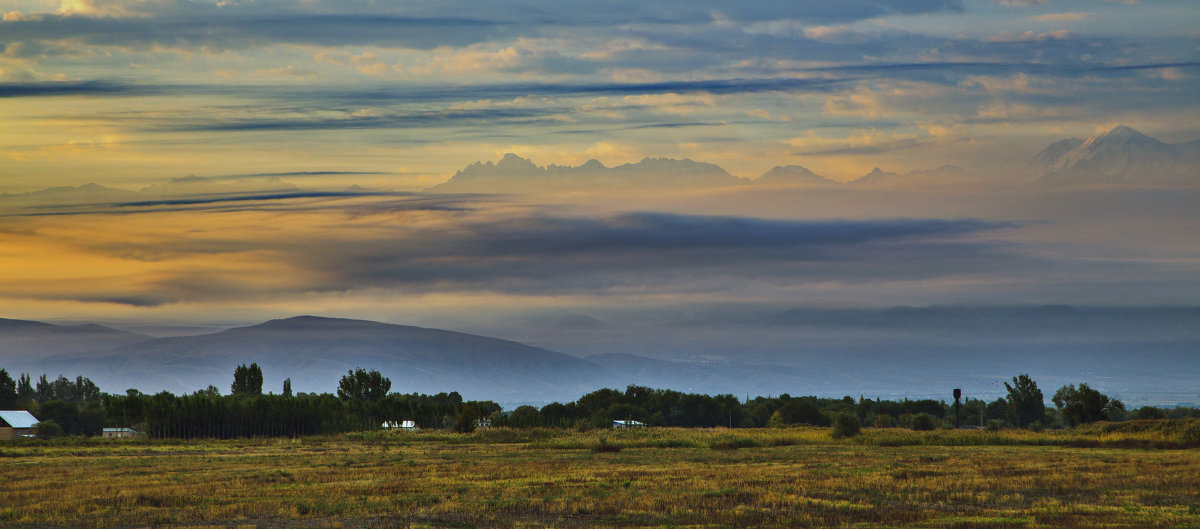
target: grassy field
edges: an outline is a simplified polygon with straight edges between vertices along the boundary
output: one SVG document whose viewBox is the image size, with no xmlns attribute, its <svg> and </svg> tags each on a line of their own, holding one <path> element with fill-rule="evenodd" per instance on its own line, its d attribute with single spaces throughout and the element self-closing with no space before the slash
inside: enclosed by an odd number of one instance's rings
<svg viewBox="0 0 1200 529">
<path fill-rule="evenodd" d="M 656 429 L 622 432 L 520 431 L 497 429 L 470 434 L 377 432 L 333 437 L 220 441 L 106 441 L 100 440 L 22 441 L 0 445 L 0 527 L 237 527 L 241 528 L 332 527 L 917 527 L 925 528 L 1200 527 L 1200 421 L 1161 422 L 1153 426 L 1105 425 L 1067 432 L 865 430 L 857 437 L 834 441 L 828 429 L 698 430 Z"/>
</svg>

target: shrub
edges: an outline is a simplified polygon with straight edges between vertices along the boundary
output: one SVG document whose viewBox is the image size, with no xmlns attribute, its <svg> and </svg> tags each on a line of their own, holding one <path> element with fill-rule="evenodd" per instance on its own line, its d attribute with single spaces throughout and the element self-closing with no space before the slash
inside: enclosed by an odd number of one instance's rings
<svg viewBox="0 0 1200 529">
<path fill-rule="evenodd" d="M 1001 430 L 1005 425 L 1004 421 L 1000 419 L 992 419 L 987 422 L 986 427 L 987 431 L 995 432 Z"/>
<path fill-rule="evenodd" d="M 1165 410 L 1151 406 L 1144 406 L 1139 408 L 1133 412 L 1133 418 L 1137 420 L 1144 420 L 1165 419 L 1169 416 Z"/>
<path fill-rule="evenodd" d="M 853 414 L 844 412 L 839 414 L 834 418 L 832 434 L 833 438 L 838 439 L 856 436 L 860 431 L 860 425 L 858 417 Z"/>
<path fill-rule="evenodd" d="M 912 424 L 911 428 L 914 430 L 923 431 L 931 431 L 937 428 L 939 421 L 933 416 L 927 413 L 921 413 L 914 416 L 912 420 Z"/>
<path fill-rule="evenodd" d="M 52 420 L 46 420 L 38 423 L 34 426 L 34 432 L 37 437 L 43 439 L 62 436 L 64 432 L 62 427 Z"/>
</svg>

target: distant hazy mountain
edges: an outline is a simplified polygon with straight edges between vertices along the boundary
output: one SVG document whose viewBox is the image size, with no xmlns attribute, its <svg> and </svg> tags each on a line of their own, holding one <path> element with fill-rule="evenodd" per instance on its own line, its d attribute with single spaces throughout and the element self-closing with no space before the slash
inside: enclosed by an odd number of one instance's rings
<svg viewBox="0 0 1200 529">
<path fill-rule="evenodd" d="M 14 374 L 88 376 L 109 393 L 134 388 L 151 393 L 165 389 L 181 395 L 214 385 L 227 393 L 235 366 L 255 362 L 264 368 L 264 391 L 279 393 L 284 378 L 291 378 L 296 392 L 335 392 L 340 376 L 357 367 L 378 370 L 393 381 L 393 391 L 432 393 L 456 390 L 469 399 L 492 399 L 503 404 L 573 400 L 594 389 L 634 384 L 702 393 L 824 395 L 864 394 L 900 398 L 944 397 L 953 386 L 999 397 L 1000 381 L 1026 371 L 1035 375 L 1045 392 L 1067 383 L 1090 382 L 1130 402 L 1158 403 L 1196 402 L 1195 381 L 1200 374 L 1200 307 L 1078 307 L 1052 306 L 945 306 L 874 309 L 804 309 L 726 313 L 684 321 L 611 323 L 579 314 L 524 325 L 514 322 L 486 334 L 514 335 L 545 348 L 471 334 L 357 320 L 297 317 L 203 335 L 154 339 L 93 325 L 69 326 L 0 319 L 0 366 Z"/>
<path fill-rule="evenodd" d="M 50 357 L 110 349 L 150 339 L 149 336 L 121 331 L 94 324 L 80 325 L 56 325 L 32 321 L 5 319 L 0 319 L 0 362 L 11 371 L 17 367 L 30 365 Z"/>
<path fill-rule="evenodd" d="M 275 178 L 253 181 L 222 183 L 196 176 L 188 176 L 149 186 L 137 191 L 108 188 L 94 183 L 78 186 L 63 186 L 23 193 L 0 194 L 0 205 L 13 208 L 26 207 L 71 206 L 124 203 L 187 197 L 206 197 L 239 195 L 256 193 L 299 190 L 296 186 Z"/>
<path fill-rule="evenodd" d="M 1164 143 L 1126 126 L 1118 126 L 1103 134 L 1083 140 L 1072 138 L 1055 142 L 1035 156 L 1035 161 L 1044 171 L 1041 181 L 1048 184 L 1200 184 L 1200 167 L 1198 163 L 1196 141 L 1177 146 Z"/>
<path fill-rule="evenodd" d="M 848 183 L 857 186 L 882 187 L 925 187 L 975 183 L 979 181 L 979 177 L 970 171 L 954 165 L 944 165 L 934 169 L 925 169 L 915 170 L 902 174 L 884 171 L 876 167 L 868 174 Z"/>
<path fill-rule="evenodd" d="M 744 181 L 715 165 L 686 159 L 646 158 L 636 164 L 625 164 L 610 168 L 595 160 L 591 160 L 577 167 L 551 165 L 547 167 L 538 166 L 529 160 L 511 153 L 506 155 L 498 162 L 477 162 L 457 172 L 450 180 L 428 189 L 435 192 L 483 192 L 487 193 L 596 190 L 643 189 L 661 188 L 668 189 L 707 188 L 735 185 Z"/>
<path fill-rule="evenodd" d="M 794 309 L 780 313 L 764 322 L 770 325 L 932 331 L 980 334 L 1030 332 L 1052 332 L 1058 334 L 1118 335 L 1177 336 L 1182 333 L 1189 337 L 1200 337 L 1200 307 L 1075 307 L 1064 305 L 1039 306 L 948 306 L 914 307 L 902 306 L 885 309 Z"/>
<path fill-rule="evenodd" d="M 631 384 L 672 389 L 678 391 L 711 394 L 734 394 L 740 396 L 752 390 L 756 393 L 776 394 L 814 389 L 813 379 L 841 378 L 838 374 L 818 375 L 814 369 L 738 362 L 697 362 L 662 360 L 624 353 L 589 355 L 586 360 L 602 366 L 618 374 L 621 380 Z"/>
<path fill-rule="evenodd" d="M 861 185 L 875 185 L 894 181 L 900 178 L 900 174 L 893 172 L 886 172 L 877 167 L 869 173 L 863 176 L 849 182 L 850 184 Z"/>
<path fill-rule="evenodd" d="M 769 185 L 840 185 L 840 183 L 821 176 L 804 167 L 795 165 L 776 166 L 752 182 L 756 184 Z"/>
<path fill-rule="evenodd" d="M 357 320 L 320 318 L 306 316 L 268 322 L 206 335 L 152 339 L 98 353 L 76 355 L 62 362 L 95 379 L 104 389 L 137 380 L 136 387 L 149 391 L 165 390 L 186 393 L 214 384 L 226 391 L 235 366 L 255 362 L 264 368 L 264 391 L 280 391 L 283 378 L 291 378 L 296 391 L 334 392 L 342 375 L 357 367 L 377 370 L 392 380 L 392 391 L 432 393 L 457 390 L 469 398 L 487 398 L 507 402 L 515 400 L 546 400 L 572 398 L 615 381 L 610 371 L 575 357 L 510 341 L 448 331 Z"/>
<path fill-rule="evenodd" d="M 75 205 L 120 202 L 137 199 L 139 193 L 135 191 L 108 188 L 97 184 L 93 183 L 80 186 L 62 186 L 24 193 L 0 194 L 0 203 L 8 205 L 13 204 L 33 206 L 48 205 Z"/>
</svg>

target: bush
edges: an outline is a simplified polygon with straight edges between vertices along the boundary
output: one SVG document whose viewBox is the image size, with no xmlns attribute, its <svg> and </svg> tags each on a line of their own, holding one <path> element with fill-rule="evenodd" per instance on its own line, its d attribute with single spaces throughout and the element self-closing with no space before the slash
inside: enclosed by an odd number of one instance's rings
<svg viewBox="0 0 1200 529">
<path fill-rule="evenodd" d="M 894 417 L 888 414 L 877 414 L 873 422 L 873 426 L 876 428 L 884 428 L 893 427 L 896 425 L 896 421 Z"/>
<path fill-rule="evenodd" d="M 836 439 L 851 437 L 857 435 L 860 431 L 860 423 L 858 417 L 853 414 L 844 412 L 839 414 L 834 418 L 833 423 L 832 437 Z"/>
<path fill-rule="evenodd" d="M 913 417 L 911 429 L 919 431 L 931 431 L 937 428 L 939 421 L 933 416 L 927 413 L 920 413 Z"/>
<path fill-rule="evenodd" d="M 994 432 L 998 431 L 1004 428 L 1005 424 L 1003 420 L 999 419 L 992 419 L 987 422 L 986 427 L 987 431 Z"/>
<path fill-rule="evenodd" d="M 1169 416 L 1165 410 L 1151 406 L 1144 406 L 1139 408 L 1133 412 L 1133 418 L 1136 420 L 1148 420 L 1165 419 Z"/>
<path fill-rule="evenodd" d="M 34 427 L 34 433 L 39 438 L 45 439 L 55 437 L 62 436 L 64 432 L 62 427 L 52 420 L 47 420 L 37 423 Z"/>
</svg>

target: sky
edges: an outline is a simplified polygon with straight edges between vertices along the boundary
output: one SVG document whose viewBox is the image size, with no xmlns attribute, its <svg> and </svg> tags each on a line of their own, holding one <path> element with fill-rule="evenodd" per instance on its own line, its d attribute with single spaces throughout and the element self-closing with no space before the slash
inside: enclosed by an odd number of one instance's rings
<svg viewBox="0 0 1200 529">
<path fill-rule="evenodd" d="M 0 317 L 46 320 L 234 324 L 305 312 L 447 326 L 532 311 L 599 313 L 746 306 L 862 306 L 1013 303 L 1184 305 L 1200 300 L 1200 209 L 1194 189 L 1044 189 L 1029 185 L 1028 162 L 1046 145 L 1067 137 L 1085 138 L 1124 124 L 1170 144 L 1200 139 L 1200 12 L 1194 0 L 898 0 L 691 2 L 462 1 L 432 2 L 340 1 L 0 0 L 0 194 L 93 183 L 135 195 L 92 192 L 89 206 L 62 197 L 11 197 L 0 212 Z M 967 190 L 716 190 L 580 199 L 420 193 L 475 161 L 496 161 L 510 152 L 542 164 L 577 165 L 593 158 L 611 166 L 657 156 L 710 162 L 751 179 L 778 165 L 800 165 L 843 183 L 879 168 L 900 173 L 954 164 L 978 174 L 988 184 Z M 238 188 L 238 199 L 211 196 L 234 188 L 162 188 L 168 181 L 193 175 Z M 354 184 L 369 191 L 338 194 Z"/>
</svg>

